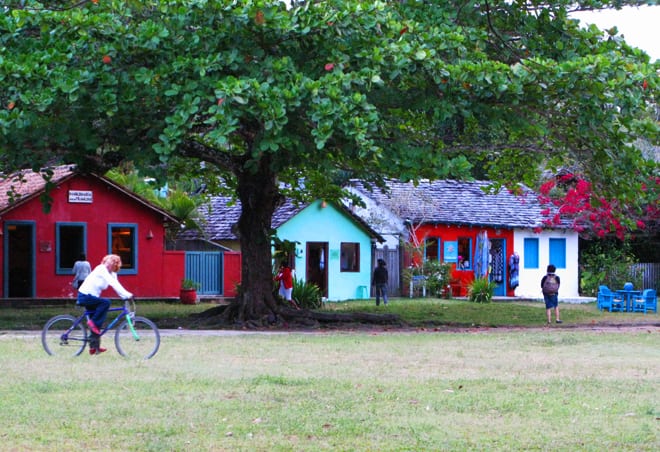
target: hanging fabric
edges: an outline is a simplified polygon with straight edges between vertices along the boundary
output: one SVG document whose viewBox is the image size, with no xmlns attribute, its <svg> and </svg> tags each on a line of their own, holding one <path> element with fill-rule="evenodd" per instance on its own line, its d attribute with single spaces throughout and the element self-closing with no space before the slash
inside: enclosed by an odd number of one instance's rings
<svg viewBox="0 0 660 452">
<path fill-rule="evenodd" d="M 519 284 L 519 256 L 517 252 L 514 252 L 509 259 L 510 285 L 511 289 L 515 289 Z"/>
</svg>

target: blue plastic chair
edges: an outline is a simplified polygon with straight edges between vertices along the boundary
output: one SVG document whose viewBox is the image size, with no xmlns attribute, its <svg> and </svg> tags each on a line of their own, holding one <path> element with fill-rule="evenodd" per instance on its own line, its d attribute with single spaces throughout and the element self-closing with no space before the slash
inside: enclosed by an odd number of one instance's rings
<svg viewBox="0 0 660 452">
<path fill-rule="evenodd" d="M 613 292 L 605 285 L 599 286 L 599 291 L 597 295 L 597 305 L 599 310 L 608 309 L 609 312 L 621 311 L 625 311 L 625 303 L 623 299 L 617 296 L 617 294 Z"/>
<path fill-rule="evenodd" d="M 657 295 L 655 290 L 651 289 L 645 289 L 641 296 L 635 296 L 632 301 L 632 308 L 633 312 L 642 312 L 645 314 L 649 311 L 653 311 L 657 313 Z"/>
</svg>

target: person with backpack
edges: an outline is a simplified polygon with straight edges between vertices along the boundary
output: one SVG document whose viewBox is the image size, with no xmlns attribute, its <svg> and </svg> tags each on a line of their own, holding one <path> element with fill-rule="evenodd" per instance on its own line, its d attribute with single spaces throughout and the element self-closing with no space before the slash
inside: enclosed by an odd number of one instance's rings
<svg viewBox="0 0 660 452">
<path fill-rule="evenodd" d="M 561 324 L 558 302 L 558 291 L 560 284 L 560 278 L 555 274 L 556 268 L 553 264 L 547 265 L 547 274 L 541 279 L 541 286 L 545 302 L 548 324 L 551 324 L 551 315 L 553 308 L 555 312 L 555 320 L 557 324 Z"/>
</svg>

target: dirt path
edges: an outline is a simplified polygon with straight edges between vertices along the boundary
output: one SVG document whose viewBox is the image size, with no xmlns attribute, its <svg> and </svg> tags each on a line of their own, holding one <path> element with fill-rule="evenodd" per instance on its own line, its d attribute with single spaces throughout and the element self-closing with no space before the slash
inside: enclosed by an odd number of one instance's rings
<svg viewBox="0 0 660 452">
<path fill-rule="evenodd" d="M 202 329 L 168 328 L 159 330 L 162 336 L 168 337 L 183 336 L 235 336 L 255 334 L 301 334 L 368 333 L 374 334 L 417 333 L 483 334 L 530 331 L 543 332 L 555 331 L 560 332 L 569 332 L 573 331 L 603 333 L 638 333 L 642 332 L 655 333 L 660 333 L 660 322 L 648 324 L 604 324 L 592 325 L 580 324 L 544 325 L 537 327 L 517 327 L 513 326 L 495 327 L 461 327 L 449 326 L 427 327 L 404 327 L 373 325 L 344 325 L 334 328 L 308 329 L 299 328 L 225 329 Z M 38 330 L 0 330 L 0 337 L 39 337 L 42 332 Z"/>
</svg>

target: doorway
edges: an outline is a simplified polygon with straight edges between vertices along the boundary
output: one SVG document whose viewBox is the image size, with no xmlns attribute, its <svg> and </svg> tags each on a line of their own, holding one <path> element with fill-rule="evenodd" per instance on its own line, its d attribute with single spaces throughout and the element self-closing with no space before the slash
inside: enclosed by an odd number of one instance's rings
<svg viewBox="0 0 660 452">
<path fill-rule="evenodd" d="M 491 267 L 489 275 L 490 281 L 495 283 L 496 285 L 494 292 L 494 296 L 506 296 L 506 283 L 507 279 L 506 270 L 506 259 L 505 257 L 506 243 L 505 239 L 491 239 L 490 254 Z"/>
<path fill-rule="evenodd" d="M 319 288 L 322 296 L 328 298 L 328 242 L 307 242 L 306 247 L 306 282 L 316 284 Z"/>
<path fill-rule="evenodd" d="M 34 297 L 35 255 L 35 228 L 34 223 L 28 222 L 15 223 L 5 222 L 4 239 L 5 237 L 4 247 L 6 251 L 5 256 L 4 293 L 7 298 Z"/>
</svg>

